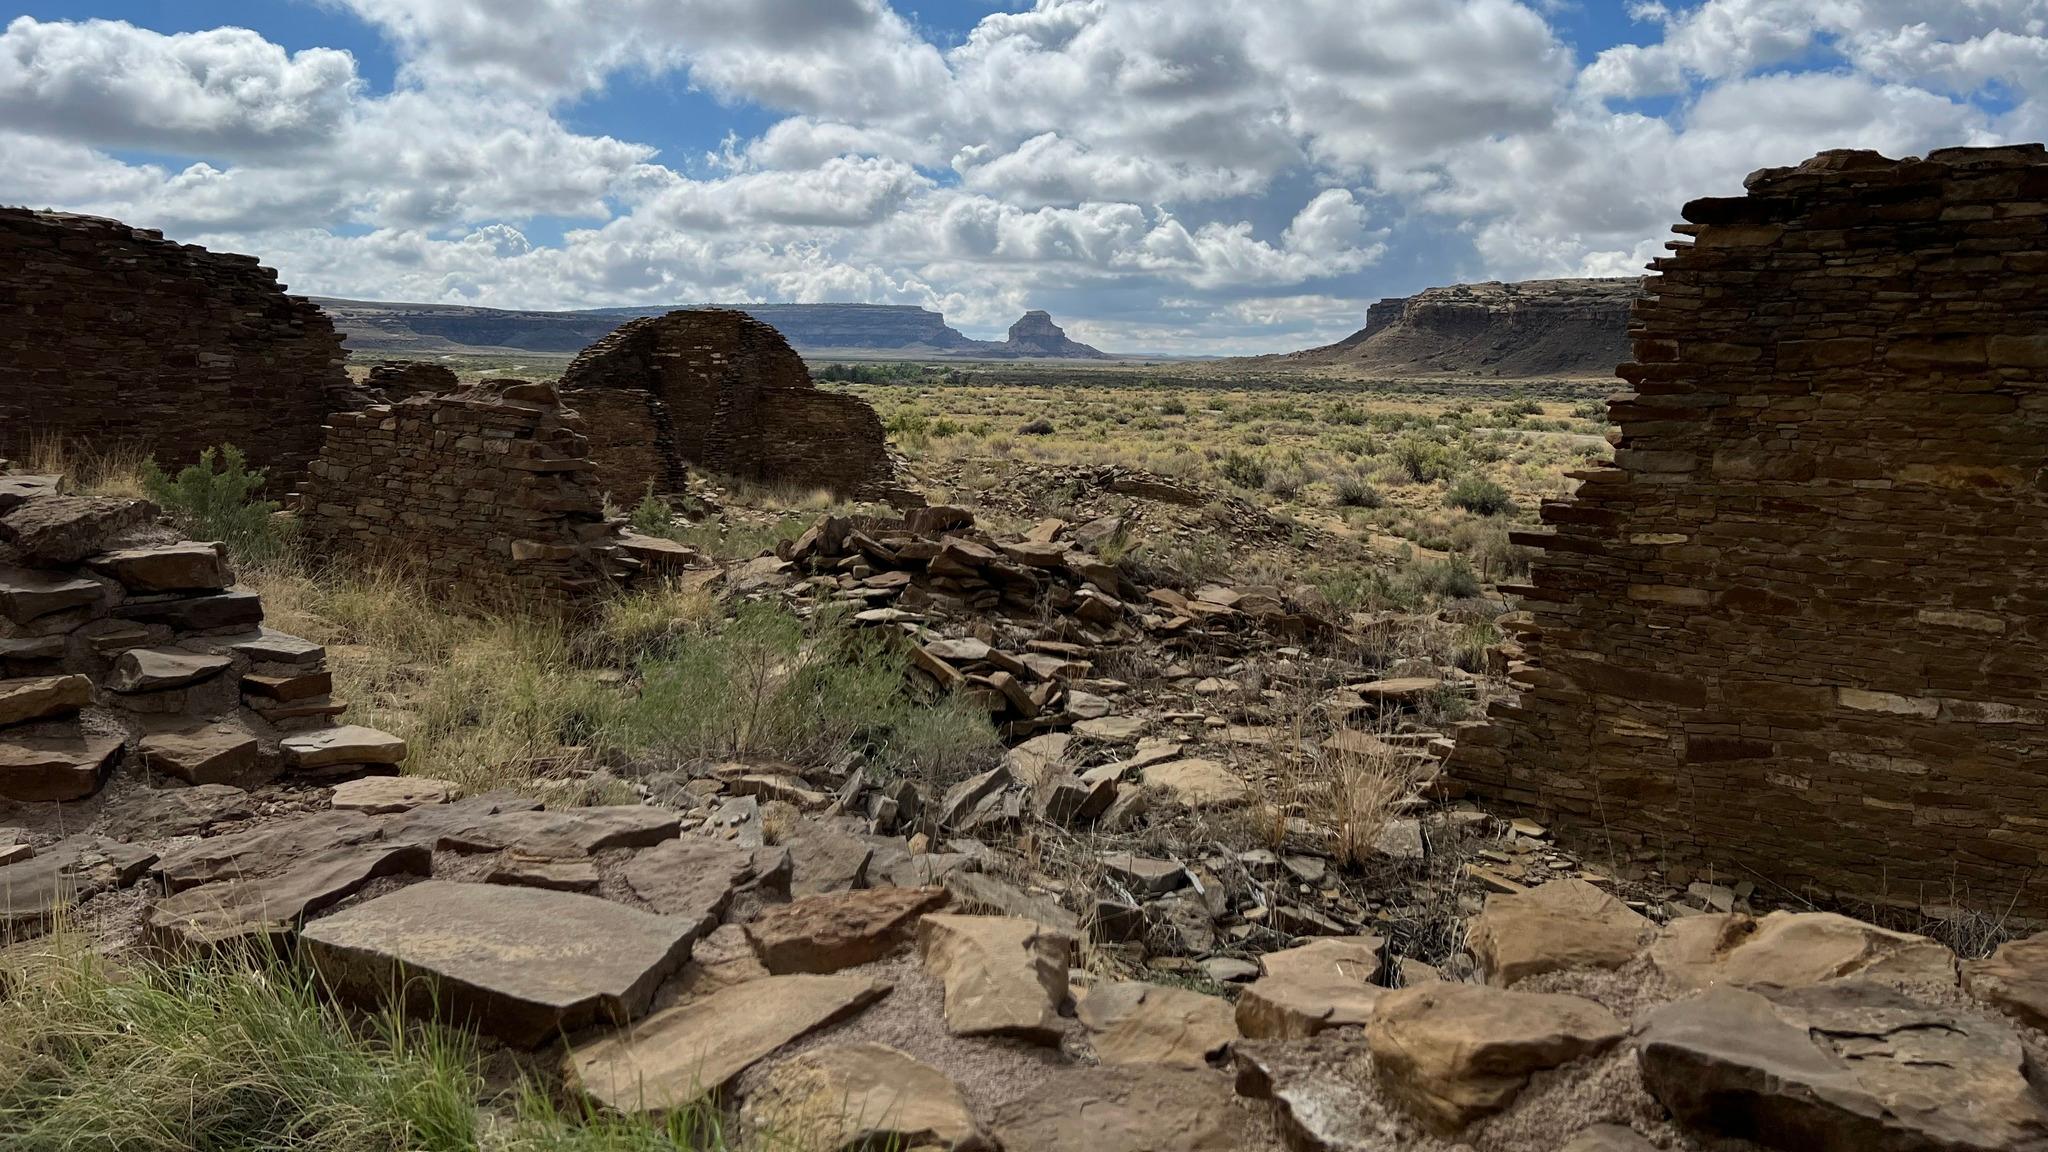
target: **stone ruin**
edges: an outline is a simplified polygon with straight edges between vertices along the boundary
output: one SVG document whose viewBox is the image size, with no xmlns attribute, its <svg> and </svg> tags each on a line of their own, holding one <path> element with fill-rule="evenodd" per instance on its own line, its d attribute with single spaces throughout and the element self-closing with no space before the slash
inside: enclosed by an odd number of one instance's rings
<svg viewBox="0 0 2048 1152">
<path fill-rule="evenodd" d="M 192 462 L 204 448 L 231 442 L 287 489 L 319 449 L 323 419 L 349 387 L 341 339 L 316 305 L 284 293 L 273 272 L 254 258 L 165 241 L 159 233 L 99 218 L 0 207 L 0 366 L 0 457 L 25 458 L 39 436 L 87 439 L 101 449 L 130 444 L 170 467 Z"/>
<path fill-rule="evenodd" d="M 637 570 L 643 562 L 628 553 L 660 548 L 661 541 L 626 540 L 606 517 L 601 494 L 588 483 L 594 468 L 582 419 L 563 407 L 552 384 L 496 379 L 449 393 L 429 394 L 331 417 L 331 431 L 302 494 L 300 520 L 307 538 L 319 548 L 383 558 L 411 569 L 461 600 L 514 604 L 575 601 Z"/>
<path fill-rule="evenodd" d="M 1743 198 L 1696 200 L 1635 314 L 1634 359 L 1619 372 L 1636 390 L 1610 404 L 1618 434 L 1615 464 L 1581 473 L 1577 497 L 1543 506 L 1554 534 L 1517 539 L 1545 549 L 1528 587 L 1515 589 L 1532 615 L 1511 679 L 1521 697 L 1492 707 L 1493 724 L 1463 733 L 1452 769 L 1480 796 L 1542 813 L 1619 857 L 1765 879 L 1793 890 L 1910 906 L 1965 904 L 2035 917 L 2048 913 L 2048 886 L 2036 877 L 2048 859 L 2048 650 L 2048 205 L 2048 155 L 2037 146 L 1945 150 L 1899 162 L 1866 152 L 1828 152 L 1799 167 L 1755 173 Z"/>
<path fill-rule="evenodd" d="M 370 366 L 361 385 L 356 391 L 362 402 L 357 407 L 394 403 L 419 396 L 432 395 L 455 391 L 461 384 L 455 372 L 443 365 L 419 361 L 385 360 Z"/>
<path fill-rule="evenodd" d="M 688 467 L 759 483 L 830 491 L 842 497 L 902 500 L 880 419 L 864 401 L 815 388 L 802 360 L 773 328 L 736 310 L 683 310 L 628 323 L 581 353 L 561 378 L 562 396 L 588 418 L 599 486 L 624 503 L 648 491 L 683 492 Z"/>
<path fill-rule="evenodd" d="M 263 605 L 256 594 L 236 585 L 218 544 L 184 540 L 158 523 L 156 508 L 147 501 L 59 495 L 56 476 L 0 475 L 0 804 L 79 801 L 94 795 L 123 764 L 191 785 L 248 785 L 288 773 L 312 777 L 396 772 L 405 742 L 370 728 L 332 726 L 339 712 L 320 645 L 262 627 Z"/>
</svg>

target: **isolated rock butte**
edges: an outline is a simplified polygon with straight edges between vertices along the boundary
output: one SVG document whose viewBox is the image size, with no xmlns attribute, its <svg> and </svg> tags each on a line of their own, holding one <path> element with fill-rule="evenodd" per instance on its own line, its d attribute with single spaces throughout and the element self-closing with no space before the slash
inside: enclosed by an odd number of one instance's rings
<svg viewBox="0 0 2048 1152">
<path fill-rule="evenodd" d="M 468 1023 L 514 1047 L 532 1048 L 559 1034 L 601 1022 L 628 1023 L 646 1010 L 657 986 L 685 960 L 692 942 L 709 924 L 645 913 L 589 896 L 527 888 L 430 880 L 369 901 L 307 926 L 301 934 L 315 967 L 336 989 L 364 1003 L 388 1003 L 396 993 L 409 1013 Z"/>
<path fill-rule="evenodd" d="M 1368 308 L 1366 327 L 1335 344 L 1277 358 L 1283 363 L 1344 368 L 1375 375 L 1421 375 L 1517 377 L 1604 377 L 1630 357 L 1628 328 L 1631 305 L 1645 293 L 1641 277 L 1611 279 L 1572 279 L 1464 284 L 1428 289 L 1412 297 L 1383 299 Z"/>
<path fill-rule="evenodd" d="M 681 492 L 688 467 L 769 485 L 827 490 L 844 497 L 872 497 L 896 492 L 894 472 L 880 419 L 863 400 L 814 387 L 804 363 L 774 329 L 735 310 L 696 310 L 634 320 L 583 351 L 561 377 L 562 397 L 585 417 L 599 485 L 619 498 L 646 491 Z"/>
<path fill-rule="evenodd" d="M 1073 358 L 1108 359 L 1107 355 L 1090 346 L 1071 340 L 1046 311 L 1032 309 L 1010 327 L 1005 343 L 1000 346 L 1003 354 L 1032 358 Z"/>
</svg>

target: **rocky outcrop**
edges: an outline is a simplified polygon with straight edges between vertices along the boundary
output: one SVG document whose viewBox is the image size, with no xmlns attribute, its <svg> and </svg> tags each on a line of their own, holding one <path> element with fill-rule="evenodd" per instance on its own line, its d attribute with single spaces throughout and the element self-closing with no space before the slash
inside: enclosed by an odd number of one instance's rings
<svg viewBox="0 0 2048 1152">
<path fill-rule="evenodd" d="M 22 457 L 37 437 L 55 435 L 83 441 L 100 450 L 135 447 L 171 469 L 193 462 L 204 448 L 230 444 L 243 449 L 252 465 L 269 469 L 273 490 L 288 491 L 320 447 L 322 422 L 349 386 L 340 337 L 315 305 L 284 293 L 275 272 L 249 257 L 166 241 L 160 233 L 101 218 L 0 208 L 0 376 L 0 456 Z"/>
<path fill-rule="evenodd" d="M 683 491 L 687 467 L 764 484 L 831 491 L 844 497 L 900 498 L 882 424 L 872 409 L 858 398 L 815 388 L 803 362 L 774 329 L 737 311 L 700 309 L 633 321 L 581 353 L 561 378 L 562 395 L 586 416 L 599 484 L 618 499 L 631 500 L 650 488 L 658 492 Z"/>
<path fill-rule="evenodd" d="M 1545 552 L 1519 595 L 1534 620 L 1517 626 L 1527 658 L 1508 669 L 1520 700 L 1495 703 L 1492 727 L 1463 733 L 1452 770 L 1480 796 L 1536 810 L 1623 860 L 1637 850 L 1683 866 L 1705 861 L 1795 890 L 1914 905 L 1964 903 L 2032 917 L 2048 913 L 2048 890 L 2038 878 L 2048 833 L 2032 816 L 2048 786 L 2040 749 L 2048 737 L 2048 559 L 2040 548 L 2048 518 L 2048 323 L 2048 151 L 2035 147 L 1941 150 L 1920 161 L 1843 151 L 1750 177 L 1748 197 L 1695 201 L 1636 314 L 1635 359 L 1619 372 L 1636 390 L 1610 403 L 1618 435 L 1614 465 L 1582 471 L 1576 497 L 1542 505 L 1551 532 L 1510 535 Z"/>
<path fill-rule="evenodd" d="M 1000 354 L 1022 358 L 1063 358 L 1108 359 L 1106 354 L 1088 345 L 1071 340 L 1061 328 L 1054 323 L 1049 313 L 1040 310 L 1028 312 L 1009 328 L 1006 341 L 998 347 Z"/>
<path fill-rule="evenodd" d="M 1643 294 L 1639 278 L 1490 282 L 1429 289 L 1412 297 L 1383 300 L 1369 307 L 1366 327 L 1337 344 L 1272 359 L 1276 363 L 1335 368 L 1372 375 L 1477 376 L 1505 378 L 1606 376 L 1629 355 L 1628 320 L 1630 305 Z"/>
<path fill-rule="evenodd" d="M 418 572 L 436 587 L 465 602 L 555 602 L 579 600 L 632 573 L 635 564 L 620 555 L 618 530 L 605 519 L 601 495 L 588 484 L 589 448 L 578 414 L 563 409 L 552 385 L 502 380 L 335 416 L 302 498 L 300 521 L 305 535 L 323 549 L 387 558 Z"/>
</svg>

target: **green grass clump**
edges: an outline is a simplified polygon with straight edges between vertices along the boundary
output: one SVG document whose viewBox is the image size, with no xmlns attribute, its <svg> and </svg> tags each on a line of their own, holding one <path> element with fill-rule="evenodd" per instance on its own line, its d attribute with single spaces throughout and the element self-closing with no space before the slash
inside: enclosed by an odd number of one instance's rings
<svg viewBox="0 0 2048 1152">
<path fill-rule="evenodd" d="M 248 469 L 245 454 L 230 444 L 202 451 L 197 463 L 169 476 L 151 459 L 141 463 L 141 480 L 145 493 L 171 515 L 182 531 L 196 539 L 224 542 L 234 560 L 262 567 L 290 560 L 293 541 L 286 522 L 276 516 L 280 505 L 257 496 L 265 481 L 264 469 Z"/>
</svg>

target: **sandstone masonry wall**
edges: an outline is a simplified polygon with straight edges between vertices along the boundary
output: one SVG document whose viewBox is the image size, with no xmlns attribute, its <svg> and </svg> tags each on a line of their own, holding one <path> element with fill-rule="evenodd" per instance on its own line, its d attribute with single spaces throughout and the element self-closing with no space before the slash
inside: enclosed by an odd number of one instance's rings
<svg viewBox="0 0 2048 1152">
<path fill-rule="evenodd" d="M 561 406 L 552 385 L 503 380 L 331 417 L 331 428 L 304 492 L 300 514 L 303 530 L 318 546 L 391 560 L 412 567 L 454 598 L 472 602 L 534 603 L 580 599 L 633 567 L 619 556 L 616 528 L 605 520 L 601 496 L 587 481 L 592 468 L 581 418 Z"/>
<path fill-rule="evenodd" d="M 24 457 L 37 435 L 62 434 L 104 449 L 123 443 L 137 445 L 171 468 L 193 461 L 204 448 L 229 442 L 244 450 L 253 464 L 272 469 L 273 490 L 287 490 L 319 449 L 331 394 L 348 388 L 341 339 L 317 306 L 284 293 L 273 272 L 254 258 L 165 241 L 159 233 L 100 218 L 0 208 L 0 384 L 0 456 Z"/>
<path fill-rule="evenodd" d="M 1451 769 L 1481 795 L 1534 809 L 1625 856 L 1715 866 L 1716 876 L 1904 905 L 1965 904 L 2042 916 L 2048 904 L 2048 520 L 2048 154 L 2035 147 L 1940 151 L 1918 161 L 1843 151 L 1750 177 L 1748 197 L 1695 201 L 1634 316 L 1634 362 L 1619 371 L 1636 388 L 1609 407 L 1620 436 L 1614 466 L 1581 473 L 1577 496 L 1542 508 L 1555 533 L 1522 540 L 1546 549 L 1521 600 L 1534 615 L 1523 662 L 1510 669 L 1521 698 L 1492 708 L 1493 725 L 1465 732 Z"/>
<path fill-rule="evenodd" d="M 847 496 L 881 495 L 893 488 L 894 476 L 881 421 L 864 401 L 815 388 L 803 362 L 773 328 L 736 310 L 683 310 L 631 322 L 582 352 L 561 379 L 564 398 L 587 415 L 599 485 L 626 503 L 651 486 L 657 491 L 681 491 L 687 465 L 762 483 L 825 488 Z"/>
</svg>

